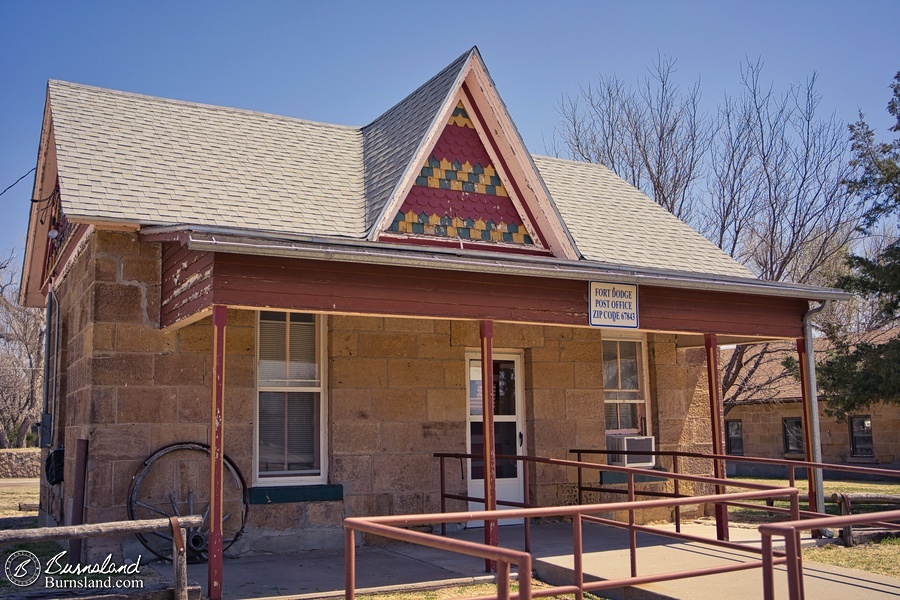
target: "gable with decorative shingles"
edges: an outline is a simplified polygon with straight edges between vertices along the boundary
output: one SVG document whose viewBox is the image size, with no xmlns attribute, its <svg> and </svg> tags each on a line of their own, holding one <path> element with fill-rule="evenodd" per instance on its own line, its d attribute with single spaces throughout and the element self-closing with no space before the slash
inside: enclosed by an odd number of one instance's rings
<svg viewBox="0 0 900 600">
<path fill-rule="evenodd" d="M 422 166 L 414 183 L 388 228 L 390 233 L 478 242 L 535 246 L 534 239 L 513 202 L 462 101 L 455 107 L 428 158 Z"/>
</svg>

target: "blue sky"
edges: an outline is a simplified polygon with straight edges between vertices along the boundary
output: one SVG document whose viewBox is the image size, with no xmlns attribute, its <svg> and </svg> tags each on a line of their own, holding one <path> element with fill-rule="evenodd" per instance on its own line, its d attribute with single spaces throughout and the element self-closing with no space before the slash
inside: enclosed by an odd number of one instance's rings
<svg viewBox="0 0 900 600">
<path fill-rule="evenodd" d="M 603 72 L 635 82 L 661 53 L 678 59 L 678 79 L 687 86 L 699 76 L 706 106 L 711 111 L 724 93 L 738 92 L 741 62 L 748 58 L 765 62 L 763 77 L 781 91 L 817 72 L 823 111 L 849 123 L 861 108 L 883 136 L 887 136 L 889 83 L 900 67 L 900 1 L 724 1 L 546 1 L 451 3 L 369 1 L 71 2 L 36 0 L 0 0 L 0 191 L 35 165 L 47 80 L 52 78 L 151 95 L 237 107 L 332 123 L 365 125 L 473 45 L 478 45 L 500 93 L 531 152 L 542 153 L 560 122 L 557 109 L 561 95 L 575 93 Z M 23 245 L 33 175 L 0 198 L 0 252 Z"/>
</svg>

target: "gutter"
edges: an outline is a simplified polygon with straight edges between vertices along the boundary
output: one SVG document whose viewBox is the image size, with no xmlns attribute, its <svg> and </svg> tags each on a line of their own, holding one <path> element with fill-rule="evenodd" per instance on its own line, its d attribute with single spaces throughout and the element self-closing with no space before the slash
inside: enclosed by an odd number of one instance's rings
<svg viewBox="0 0 900 600">
<path fill-rule="evenodd" d="M 254 234 L 222 228 L 179 225 L 141 228 L 141 238 L 147 241 L 174 241 L 194 250 L 309 259 L 463 271 L 575 280 L 602 280 L 611 282 L 650 285 L 685 289 L 717 291 L 822 301 L 850 299 L 851 295 L 842 290 L 737 277 L 616 265 L 587 260 L 575 261 L 546 257 L 484 251 L 412 246 L 391 247 L 381 243 L 350 239 L 342 240 L 312 236 L 290 240 L 276 234 Z"/>
</svg>

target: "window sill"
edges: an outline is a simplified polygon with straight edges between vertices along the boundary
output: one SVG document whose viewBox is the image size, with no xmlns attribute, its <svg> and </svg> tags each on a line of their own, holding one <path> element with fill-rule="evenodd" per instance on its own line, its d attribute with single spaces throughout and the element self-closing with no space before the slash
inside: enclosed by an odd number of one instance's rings
<svg viewBox="0 0 900 600">
<path fill-rule="evenodd" d="M 274 504 L 325 501 L 343 501 L 343 485 L 337 484 L 335 485 L 298 485 L 263 487 L 253 487 L 249 489 L 250 504 Z"/>
<path fill-rule="evenodd" d="M 846 462 L 849 464 L 877 464 L 878 462 L 877 457 L 867 457 L 863 456 L 855 457 L 857 456 L 852 456 L 847 458 Z"/>
</svg>

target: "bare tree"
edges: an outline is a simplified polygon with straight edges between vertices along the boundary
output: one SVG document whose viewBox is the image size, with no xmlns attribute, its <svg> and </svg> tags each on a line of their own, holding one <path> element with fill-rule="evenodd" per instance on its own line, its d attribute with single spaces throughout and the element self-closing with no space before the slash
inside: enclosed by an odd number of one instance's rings
<svg viewBox="0 0 900 600">
<path fill-rule="evenodd" d="M 856 239 L 865 209 L 843 184 L 851 174 L 848 133 L 842 124 L 832 117 L 823 119 L 816 114 L 821 99 L 815 88 L 815 77 L 779 96 L 760 84 L 761 63 L 747 64 L 742 70 L 742 94 L 737 98 L 727 97 L 720 108 L 718 133 L 710 155 L 708 202 L 701 217 L 706 235 L 765 280 L 827 285 L 844 263 L 844 258 Z M 765 344 L 737 347 L 722 367 L 723 395 L 726 405 L 749 398 L 772 399 L 778 395 L 785 380 L 791 377 L 789 370 L 778 368 L 784 349 Z"/>
<path fill-rule="evenodd" d="M 561 144 L 573 158 L 604 164 L 624 179 L 641 190 L 670 212 L 686 221 L 692 221 L 697 182 L 703 178 L 704 159 L 711 139 L 711 121 L 700 109 L 700 91 L 699 80 L 684 94 L 675 82 L 676 60 L 660 55 L 635 92 L 615 76 L 601 76 L 597 85 L 583 88 L 577 96 L 563 98 L 559 110 L 564 122 L 560 136 Z"/>
<path fill-rule="evenodd" d="M 39 420 L 41 408 L 41 393 L 43 382 L 43 354 L 44 314 L 42 310 L 22 307 L 17 303 L 18 289 L 14 282 L 18 280 L 17 272 L 12 266 L 15 253 L 11 253 L 0 262 L 0 448 L 25 447 L 31 426 Z"/>
<path fill-rule="evenodd" d="M 724 97 L 713 120 L 700 111 L 699 81 L 683 92 L 675 83 L 675 60 L 660 57 L 635 92 L 616 77 L 601 76 L 598 85 L 584 88 L 578 96 L 564 98 L 559 107 L 564 124 L 558 142 L 572 158 L 602 163 L 686 222 L 696 225 L 709 239 L 764 280 L 827 285 L 854 243 L 865 209 L 844 184 L 851 174 L 849 136 L 843 124 L 833 116 L 822 118 L 815 76 L 781 94 L 761 84 L 762 63 L 747 62 L 742 68 L 740 93 Z M 726 405 L 750 397 L 772 399 L 789 373 L 779 367 L 782 347 L 763 344 L 737 347 L 724 362 L 722 377 Z"/>
</svg>

